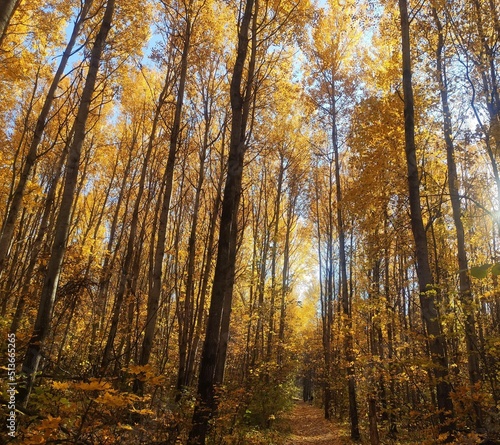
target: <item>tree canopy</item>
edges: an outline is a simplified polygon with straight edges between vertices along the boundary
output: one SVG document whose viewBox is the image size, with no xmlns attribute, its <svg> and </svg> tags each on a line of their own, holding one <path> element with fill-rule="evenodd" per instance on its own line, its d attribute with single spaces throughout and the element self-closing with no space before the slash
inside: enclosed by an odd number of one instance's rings
<svg viewBox="0 0 500 445">
<path fill-rule="evenodd" d="M 341 0 L 147 0 L 17 1 L 7 0 L 0 5 L 0 326 L 2 345 L 1 399 L 5 442 L 29 444 L 55 443 L 242 444 L 285 443 L 286 435 L 276 434 L 275 426 L 297 397 L 320 406 L 329 422 L 347 422 L 351 440 L 378 443 L 500 443 L 500 421 L 500 4 L 492 0 L 429 1 Z"/>
</svg>

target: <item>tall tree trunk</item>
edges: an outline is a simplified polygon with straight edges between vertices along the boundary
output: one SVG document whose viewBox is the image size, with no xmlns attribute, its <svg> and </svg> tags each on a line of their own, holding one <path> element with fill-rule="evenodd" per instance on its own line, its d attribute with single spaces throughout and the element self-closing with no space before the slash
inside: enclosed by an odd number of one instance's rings
<svg viewBox="0 0 500 445">
<path fill-rule="evenodd" d="M 477 336 L 470 277 L 468 271 L 468 261 L 465 240 L 465 233 L 461 217 L 461 208 L 459 192 L 459 184 L 455 159 L 455 149 L 452 137 L 452 123 L 448 97 L 448 91 L 445 66 L 443 58 L 444 43 L 444 32 L 436 9 L 433 5 L 432 12 L 438 32 L 438 45 L 436 51 L 436 59 L 438 83 L 440 89 L 443 117 L 443 129 L 447 155 L 448 179 L 448 185 L 452 207 L 452 212 L 457 238 L 457 257 L 459 269 L 459 294 L 465 316 L 465 335 L 468 363 L 469 380 L 472 386 L 471 390 L 474 392 L 473 386 L 481 380 L 478 351 L 478 341 Z M 482 416 L 479 401 L 473 402 L 476 428 L 482 428 Z"/>
<path fill-rule="evenodd" d="M 173 125 L 170 136 L 169 151 L 163 182 L 165 189 L 163 196 L 159 221 L 157 242 L 153 260 L 152 281 L 148 294 L 146 324 L 140 357 L 139 360 L 139 365 L 148 365 L 153 343 L 161 292 L 163 263 L 168 220 L 173 183 L 173 176 L 180 135 L 180 130 L 185 89 L 187 76 L 188 58 L 190 48 L 192 29 L 192 23 L 189 11 L 186 18 L 186 24 L 182 54 L 181 59 L 181 68 L 179 78 L 179 84 L 176 102 Z M 143 381 L 136 380 L 134 387 L 138 393 L 142 393 L 143 389 Z"/>
<path fill-rule="evenodd" d="M 152 155 L 159 121 L 161 116 L 161 111 L 167 97 L 170 84 L 168 75 L 167 74 L 163 88 L 160 94 L 154 115 L 146 153 L 140 176 L 137 193 L 131 220 L 130 231 L 126 249 L 125 257 L 122 265 L 118 288 L 113 306 L 113 310 L 110 329 L 104 350 L 101 365 L 102 371 L 104 372 L 112 359 L 112 354 L 120 316 L 121 309 L 129 280 L 130 270 L 134 254 L 137 232 L 139 221 L 139 214 L 142 197 L 144 193 L 145 183 L 150 160 Z M 133 142 L 136 142 L 134 137 Z"/>
<path fill-rule="evenodd" d="M 252 126 L 249 122 L 251 107 L 255 100 L 254 85 L 254 77 L 256 61 L 257 41 L 257 20 L 259 9 L 259 0 L 254 0 L 254 10 L 251 28 L 251 50 L 248 58 L 247 77 L 244 92 L 240 93 L 241 85 L 241 78 L 238 84 L 238 100 L 233 95 L 236 91 L 233 82 L 235 78 L 233 77 L 230 90 L 231 100 L 231 107 L 234 121 L 235 109 L 239 110 L 241 97 L 241 123 L 236 122 L 238 130 L 233 132 L 233 126 L 231 130 L 230 146 L 238 144 L 239 150 L 241 155 L 235 167 L 238 171 L 238 179 L 235 183 L 236 187 L 232 190 L 236 197 L 231 205 L 233 214 L 231 223 L 230 246 L 228 253 L 230 266 L 228 273 L 230 284 L 226 290 L 222 312 L 217 360 L 215 371 L 215 382 L 220 385 L 223 381 L 229 336 L 230 318 L 232 302 L 232 295 L 235 275 L 236 259 L 237 251 L 242 239 L 243 231 L 239 229 L 238 218 L 239 203 L 242 190 L 242 177 L 247 136 L 247 127 Z M 232 169 L 229 153 L 228 170 Z M 221 221 L 221 226 L 224 212 L 222 210 Z M 239 132 L 239 144 L 236 140 Z M 236 134 L 235 140 L 232 139 L 235 132 Z"/>
<path fill-rule="evenodd" d="M 56 222 L 54 240 L 42 290 L 39 306 L 33 332 L 28 344 L 27 351 L 23 362 L 22 371 L 26 376 L 27 380 L 19 389 L 19 402 L 20 406 L 26 406 L 30 394 L 41 357 L 41 349 L 50 329 L 51 314 L 55 298 L 70 227 L 70 216 L 74 201 L 82 147 L 85 136 L 85 128 L 95 87 L 100 62 L 106 41 L 111 25 L 115 4 L 115 0 L 108 0 L 100 28 L 93 45 L 90 57 L 90 63 L 87 76 L 74 126 L 74 136 L 69 150 L 62 199 Z"/>
<path fill-rule="evenodd" d="M 229 318 L 231 305 L 235 271 L 238 212 L 241 190 L 244 156 L 246 149 L 246 128 L 250 98 L 243 95 L 241 89 L 249 44 L 249 34 L 253 8 L 259 0 L 246 0 L 243 15 L 239 25 L 237 52 L 230 88 L 230 96 L 232 116 L 228 168 L 222 204 L 218 250 L 205 341 L 202 354 L 198 387 L 199 400 L 195 407 L 193 418 L 193 425 L 189 435 L 188 445 L 204 445 L 210 421 L 216 410 L 215 386 L 219 383 L 216 379 L 217 364 L 224 365 L 219 359 L 221 354 L 225 355 L 227 345 L 222 337 L 227 336 L 227 332 L 221 332 L 224 316 Z M 249 69 L 247 82 L 251 81 L 253 74 Z M 222 314 L 225 307 L 227 314 Z"/>
<path fill-rule="evenodd" d="M 287 299 L 290 289 L 290 252 L 291 234 L 295 216 L 294 209 L 296 204 L 297 194 L 292 194 L 295 192 L 290 192 L 290 197 L 287 210 L 286 227 L 283 255 L 282 281 L 280 311 L 279 334 L 278 365 L 282 365 L 284 358 L 285 346 L 286 311 Z"/>
<path fill-rule="evenodd" d="M 331 191 L 333 181 L 331 167 L 329 166 L 327 219 L 326 229 L 323 238 L 323 233 L 321 225 L 320 202 L 321 193 L 319 183 L 315 188 L 315 197 L 314 201 L 316 217 L 316 232 L 318 248 L 320 297 L 322 325 L 323 373 L 322 377 L 323 382 L 323 401 L 324 415 L 325 419 L 330 419 L 333 411 L 333 392 L 331 388 L 332 368 L 332 341 L 334 298 L 335 291 L 334 286 L 333 231 L 333 203 Z"/>
<path fill-rule="evenodd" d="M 0 49 L 1 49 L 3 42 L 5 38 L 7 29 L 10 23 L 11 19 L 22 0 L 2 0 L 2 2 L 0 5 Z"/>
<path fill-rule="evenodd" d="M 267 269 L 267 263 L 269 247 L 269 239 L 267 207 L 264 205 L 263 227 L 262 246 L 260 254 L 258 275 L 257 282 L 257 295 L 256 308 L 258 313 L 255 333 L 255 337 L 253 349 L 252 366 L 256 364 L 258 360 L 264 357 L 264 319 L 266 309 L 264 305 L 265 297 L 265 285 Z M 258 227 L 257 229 L 255 233 L 258 234 Z"/>
<path fill-rule="evenodd" d="M 0 235 L 0 275 L 2 272 L 6 259 L 8 255 L 17 218 L 22 205 L 22 201 L 27 184 L 33 167 L 37 158 L 37 152 L 55 95 L 56 91 L 69 59 L 71 55 L 82 25 L 86 18 L 93 0 L 86 0 L 78 17 L 75 23 L 70 37 L 65 50 L 62 55 L 58 68 L 53 79 L 36 123 L 33 136 L 20 177 L 13 194 Z"/>
<path fill-rule="evenodd" d="M 206 249 L 207 251 L 204 270 L 200 288 L 198 301 L 196 326 L 191 348 L 188 356 L 187 369 L 187 380 L 190 384 L 193 377 L 195 364 L 195 360 L 198 349 L 198 345 L 201 338 L 205 313 L 205 303 L 208 286 L 212 268 L 212 260 L 214 252 L 215 235 L 219 211 L 221 204 L 221 195 L 223 183 L 223 170 L 221 165 L 220 177 L 217 185 L 217 189 L 212 214 L 210 220 L 208 240 Z M 222 146 L 224 147 L 225 143 L 225 132 L 223 132 Z M 222 161 L 223 156 L 220 157 Z"/>
<path fill-rule="evenodd" d="M 283 179 L 285 168 L 285 160 L 284 155 L 280 153 L 280 162 L 277 182 L 277 192 L 274 213 L 272 241 L 273 242 L 271 250 L 271 295 L 270 302 L 269 325 L 267 344 L 267 361 L 270 361 L 272 357 L 274 332 L 275 328 L 275 302 L 277 291 L 277 279 L 276 275 L 277 261 L 277 250 L 279 229 L 279 225 L 283 183 Z"/>
<path fill-rule="evenodd" d="M 440 327 L 435 301 L 435 293 L 434 282 L 430 266 L 426 233 L 423 222 L 420 201 L 419 178 L 416 153 L 414 113 L 414 101 L 413 96 L 409 22 L 407 0 L 399 0 L 402 42 L 404 107 L 405 147 L 407 164 L 411 225 L 415 244 L 416 262 L 416 268 L 419 285 L 419 291 L 422 316 L 426 330 L 431 359 L 434 365 L 434 374 L 440 425 L 443 432 L 453 429 L 450 420 L 453 414 L 453 404 L 450 396 L 451 388 L 448 378 L 448 362 L 446 354 L 446 343 Z"/>
<path fill-rule="evenodd" d="M 389 225 L 389 218 L 387 206 L 384 211 L 384 238 L 387 240 L 384 249 L 384 284 L 385 308 L 389 316 L 387 324 L 387 351 L 389 380 L 389 400 L 388 405 L 389 411 L 388 416 L 389 423 L 388 434 L 390 438 L 395 438 L 397 434 L 395 391 L 395 382 L 396 372 L 394 363 L 394 336 L 395 314 L 390 305 L 391 290 L 390 281 L 390 244 L 388 231 Z M 396 261 L 393 265 L 393 271 L 397 266 Z M 405 323 L 408 318 L 403 313 Z"/>
<path fill-rule="evenodd" d="M 334 151 L 335 180 L 336 186 L 337 216 L 337 224 L 339 249 L 340 285 L 342 308 L 345 319 L 345 341 L 344 345 L 345 349 L 345 356 L 347 364 L 348 391 L 349 403 L 349 414 L 351 426 L 351 437 L 354 441 L 360 439 L 358 412 L 356 397 L 356 392 L 355 371 L 354 366 L 355 358 L 353 348 L 352 320 L 351 316 L 347 272 L 347 260 L 345 244 L 345 230 L 342 207 L 343 203 L 338 140 L 337 125 L 336 95 L 335 85 L 332 85 L 332 112 L 331 116 L 332 120 L 332 143 Z"/>
<path fill-rule="evenodd" d="M 205 113 L 205 125 L 202 150 L 199 156 L 199 171 L 193 206 L 193 218 L 188 243 L 187 276 L 186 276 L 184 309 L 181 318 L 184 323 L 180 323 L 179 346 L 179 366 L 177 383 L 178 399 L 180 398 L 182 388 L 188 385 L 189 381 L 189 377 L 187 373 L 187 368 L 189 353 L 192 348 L 192 342 L 195 322 L 194 313 L 194 295 L 196 248 L 196 244 L 201 197 L 202 189 L 205 176 L 205 161 L 207 156 L 208 146 L 209 120 Z"/>
</svg>

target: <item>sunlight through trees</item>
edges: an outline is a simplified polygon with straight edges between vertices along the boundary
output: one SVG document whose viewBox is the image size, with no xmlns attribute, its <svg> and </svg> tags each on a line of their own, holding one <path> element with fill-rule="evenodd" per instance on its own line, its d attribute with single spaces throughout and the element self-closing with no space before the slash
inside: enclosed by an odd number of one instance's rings
<svg viewBox="0 0 500 445">
<path fill-rule="evenodd" d="M 322 416 L 321 435 L 332 443 L 500 443 L 500 172 L 500 6 L 492 0 L 429 1 L 343 0 L 172 0 L 15 1 L 0 4 L 0 330 L 3 337 L 1 395 L 5 443 L 292 444 L 314 436 L 299 415 Z"/>
</svg>

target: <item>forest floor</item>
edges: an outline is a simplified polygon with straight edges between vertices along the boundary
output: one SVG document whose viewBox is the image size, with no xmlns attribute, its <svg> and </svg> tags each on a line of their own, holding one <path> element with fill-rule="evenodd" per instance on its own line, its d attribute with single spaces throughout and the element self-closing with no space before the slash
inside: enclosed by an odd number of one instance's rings
<svg viewBox="0 0 500 445">
<path fill-rule="evenodd" d="M 344 436 L 344 434 L 335 424 L 324 419 L 323 411 L 319 408 L 303 402 L 297 402 L 292 411 L 283 417 L 283 423 L 290 433 L 285 443 L 287 445 L 343 445 L 351 443 L 348 438 Z"/>
</svg>

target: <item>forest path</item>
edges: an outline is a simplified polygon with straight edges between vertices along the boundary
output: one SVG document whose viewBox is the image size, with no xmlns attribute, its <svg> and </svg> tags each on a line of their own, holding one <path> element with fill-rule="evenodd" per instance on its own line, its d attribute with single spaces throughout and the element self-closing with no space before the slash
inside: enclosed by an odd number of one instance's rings
<svg viewBox="0 0 500 445">
<path fill-rule="evenodd" d="M 342 445 L 350 443 L 347 438 L 341 437 L 342 433 L 338 430 L 334 424 L 324 419 L 322 410 L 307 403 L 300 402 L 296 404 L 292 411 L 283 418 L 287 423 L 291 433 L 286 441 L 286 445 Z"/>
</svg>

